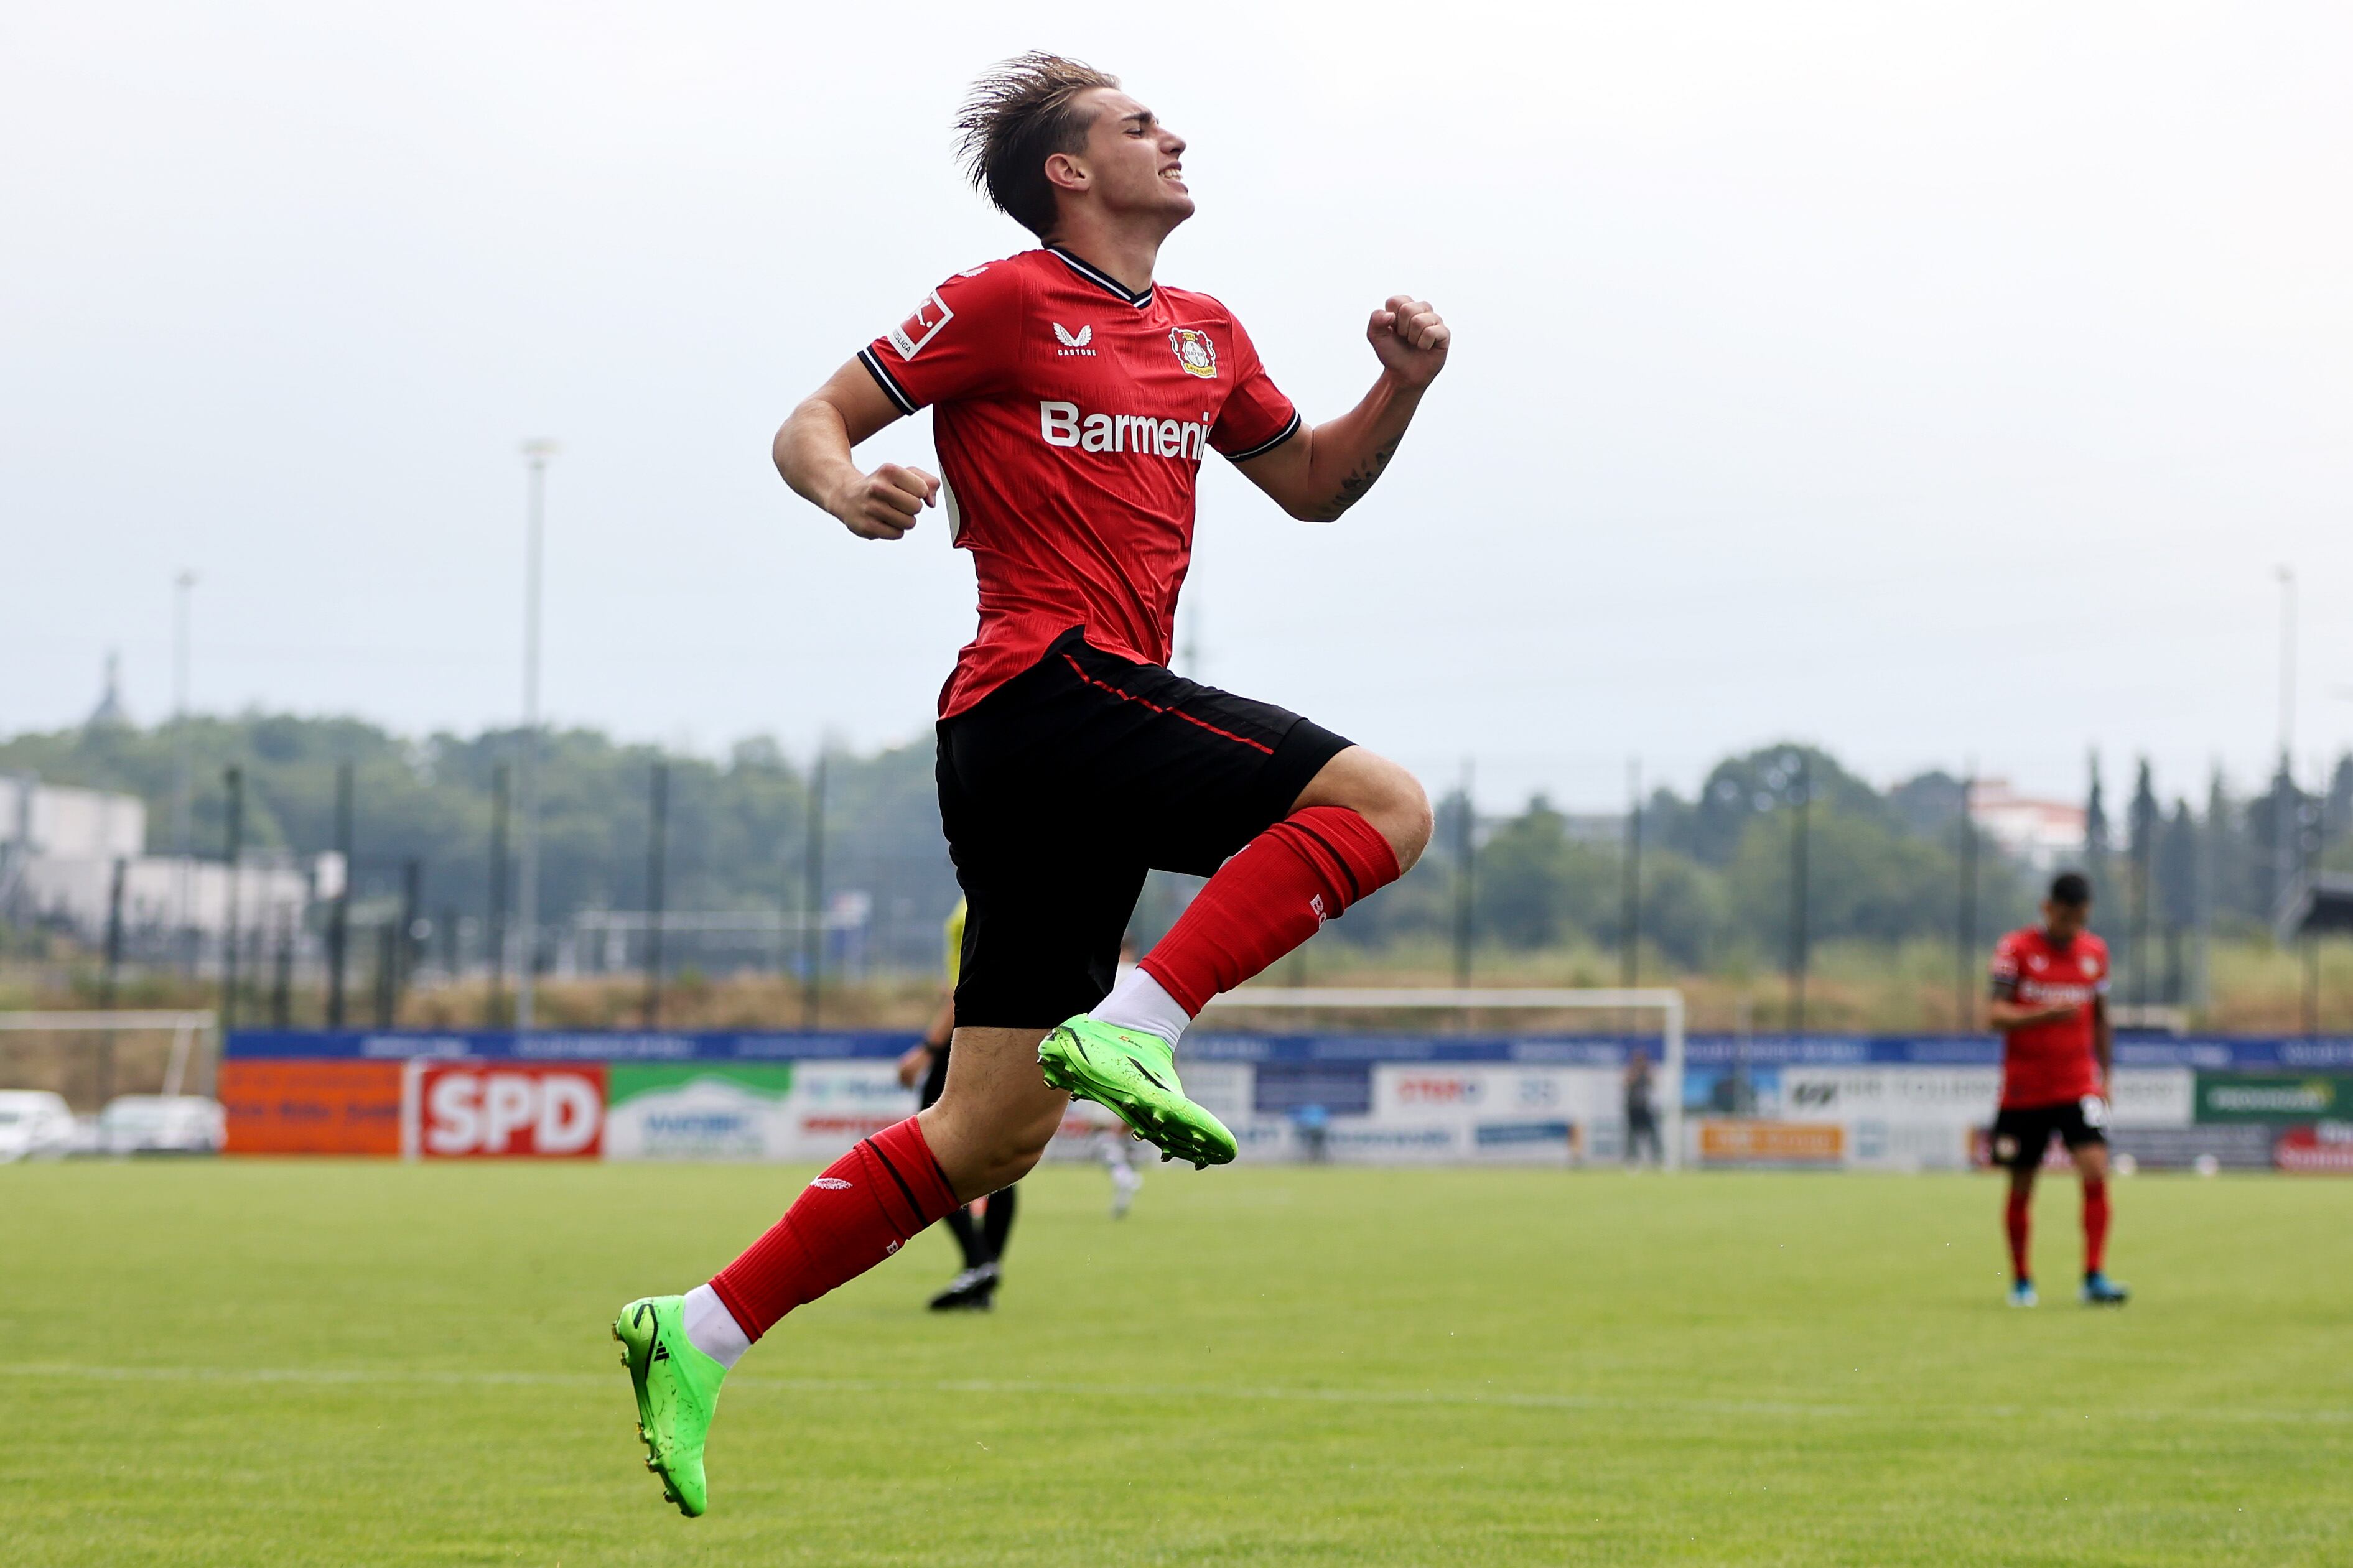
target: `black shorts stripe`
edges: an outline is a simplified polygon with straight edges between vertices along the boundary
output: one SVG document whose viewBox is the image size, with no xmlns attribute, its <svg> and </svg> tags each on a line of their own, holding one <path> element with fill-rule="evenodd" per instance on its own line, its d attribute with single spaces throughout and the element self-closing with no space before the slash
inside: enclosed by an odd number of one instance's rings
<svg viewBox="0 0 2353 1568">
<path fill-rule="evenodd" d="M 1136 703 L 1154 712 L 1166 715 L 1197 726 L 1212 734 L 1271 756 L 1275 748 L 1271 745 L 1237 734 L 1193 715 L 1157 704 L 1112 684 L 1089 676 L 1074 657 L 1066 653 L 1063 658 L 1079 679 L 1122 700 Z"/>
</svg>

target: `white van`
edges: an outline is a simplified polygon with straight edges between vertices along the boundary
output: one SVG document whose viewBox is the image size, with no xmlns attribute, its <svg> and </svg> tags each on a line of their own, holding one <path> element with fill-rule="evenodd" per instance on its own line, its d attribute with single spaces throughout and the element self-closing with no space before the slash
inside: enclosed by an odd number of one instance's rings
<svg viewBox="0 0 2353 1568">
<path fill-rule="evenodd" d="M 75 1120 L 66 1100 L 52 1091 L 0 1091 L 0 1163 L 37 1157 L 57 1157 L 65 1154 L 74 1142 Z"/>
<path fill-rule="evenodd" d="M 226 1112 L 219 1101 L 200 1096 L 125 1095 L 111 1100 L 99 1115 L 98 1151 L 103 1153 L 217 1153 L 226 1142 Z"/>
</svg>

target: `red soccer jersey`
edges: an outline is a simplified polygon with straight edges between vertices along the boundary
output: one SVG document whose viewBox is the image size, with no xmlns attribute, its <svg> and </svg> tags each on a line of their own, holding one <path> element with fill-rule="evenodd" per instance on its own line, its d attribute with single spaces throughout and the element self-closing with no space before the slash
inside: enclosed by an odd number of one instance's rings
<svg viewBox="0 0 2353 1568">
<path fill-rule="evenodd" d="M 2109 954 L 2103 940 L 2086 931 L 2063 946 L 2054 944 L 2041 927 L 2028 927 L 2005 935 L 1995 947 L 1990 971 L 1996 994 L 2031 1005 L 2073 1005 L 2073 1011 L 2061 1019 L 2006 1030 L 2000 1104 L 2004 1108 L 2026 1108 L 2065 1103 L 2101 1091 L 2094 1048 L 2094 1002 L 2109 989 Z"/>
<path fill-rule="evenodd" d="M 1224 305 L 1208 296 L 1157 285 L 1136 295 L 1069 252 L 1048 247 L 972 268 L 947 279 L 907 319 L 858 355 L 903 414 L 932 404 L 951 540 L 975 555 L 980 625 L 941 694 L 941 718 L 952 717 L 1035 662 L 1056 637 L 1076 626 L 1102 650 L 1153 665 L 1167 662 L 1179 589 L 1190 559 L 1198 467 L 1209 449 L 1239 461 L 1271 449 L 1297 430 L 1298 414 L 1264 372 L 1249 337 Z"/>
</svg>

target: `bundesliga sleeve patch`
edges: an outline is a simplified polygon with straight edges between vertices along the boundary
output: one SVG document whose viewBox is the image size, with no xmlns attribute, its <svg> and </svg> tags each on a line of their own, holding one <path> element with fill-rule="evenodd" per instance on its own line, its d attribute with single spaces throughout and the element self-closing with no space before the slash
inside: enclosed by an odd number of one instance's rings
<svg viewBox="0 0 2353 1568">
<path fill-rule="evenodd" d="M 912 361 L 918 352 L 936 335 L 953 317 L 954 313 L 934 289 L 915 311 L 885 335 L 902 361 Z"/>
</svg>

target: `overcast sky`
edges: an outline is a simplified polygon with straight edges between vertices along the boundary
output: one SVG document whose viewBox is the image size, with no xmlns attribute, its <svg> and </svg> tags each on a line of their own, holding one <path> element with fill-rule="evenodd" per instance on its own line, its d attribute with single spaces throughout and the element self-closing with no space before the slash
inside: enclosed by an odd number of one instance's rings
<svg viewBox="0 0 2353 1568">
<path fill-rule="evenodd" d="M 994 58 L 1043 46 L 1110 68 L 1183 135 L 1199 213 L 1163 251 L 1161 277 L 1228 300 L 1310 418 L 1341 413 L 1372 378 L 1365 314 L 1393 290 L 1427 295 L 1456 327 L 1454 357 L 1382 486 L 1335 527 L 1294 524 L 1213 458 L 1188 595 L 1207 679 L 1302 710 L 1440 781 L 1475 755 L 1483 799 L 1615 803 L 1630 756 L 1683 789 L 1721 752 L 1787 735 L 1820 742 L 1877 779 L 1965 763 L 2073 795 L 2094 744 L 2118 776 L 2146 750 L 2168 790 L 2200 788 L 2211 759 L 2252 777 L 2276 746 L 2281 563 L 2295 566 L 2304 606 L 2297 750 L 2304 758 L 2353 741 L 2353 20 L 2345 5 L 139 5 L 18 0 L 0 25 L 0 733 L 78 720 L 116 647 L 137 718 L 169 710 L 172 575 L 195 570 L 195 703 L 364 714 L 408 731 L 511 721 L 520 706 L 524 437 L 552 435 L 545 696 L 552 716 L 717 752 L 744 734 L 870 744 L 917 736 L 972 617 L 970 566 L 934 521 L 901 544 L 862 542 L 786 492 L 768 464 L 768 437 L 795 401 L 947 274 L 1028 243 L 959 184 L 949 123 L 964 83 Z M 930 461 L 926 416 L 881 436 L 861 456 Z"/>
</svg>

